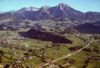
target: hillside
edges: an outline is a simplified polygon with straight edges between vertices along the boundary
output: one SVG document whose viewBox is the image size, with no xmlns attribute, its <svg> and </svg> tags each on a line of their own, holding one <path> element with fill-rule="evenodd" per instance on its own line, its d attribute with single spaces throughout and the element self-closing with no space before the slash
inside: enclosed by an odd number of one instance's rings
<svg viewBox="0 0 100 68">
<path fill-rule="evenodd" d="M 98 22 L 96 21 L 100 21 L 100 12 L 88 12 L 84 13 L 73 8 L 68 5 L 62 3 L 58 5 L 53 7 L 45 6 L 44 6 L 40 8 L 31 7 L 27 8 L 23 8 L 19 10 L 17 10 L 13 12 L 9 12 L 1 13 L 0 16 L 0 27 L 1 31 L 3 29 L 13 29 L 11 30 L 15 29 L 14 30 L 21 28 L 39 28 L 37 27 L 41 28 L 36 30 L 39 30 L 41 29 L 48 30 L 48 29 L 51 30 L 55 31 L 57 27 L 58 28 L 60 28 L 56 30 L 59 32 L 59 29 L 63 29 L 64 30 L 70 27 L 70 30 L 74 29 L 72 28 L 82 24 L 86 23 L 90 23 L 93 25 L 94 25 L 93 23 Z M 78 31 L 81 32 L 83 31 Z M 96 32 L 95 30 L 94 33 Z M 60 33 L 62 33 L 61 31 Z"/>
</svg>

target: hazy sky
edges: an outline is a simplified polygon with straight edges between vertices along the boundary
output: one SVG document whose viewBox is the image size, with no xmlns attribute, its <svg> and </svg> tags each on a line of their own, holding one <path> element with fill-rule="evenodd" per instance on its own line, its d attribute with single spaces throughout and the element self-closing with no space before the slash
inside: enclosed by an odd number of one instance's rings
<svg viewBox="0 0 100 68">
<path fill-rule="evenodd" d="M 47 5 L 50 6 L 54 6 L 60 4 L 58 3 L 63 3 L 68 5 L 76 9 L 84 12 L 89 11 L 93 11 L 100 12 L 100 0 L 0 0 L 0 12 L 4 12 L 14 10 L 18 10 L 24 7 L 39 7 Z"/>
</svg>

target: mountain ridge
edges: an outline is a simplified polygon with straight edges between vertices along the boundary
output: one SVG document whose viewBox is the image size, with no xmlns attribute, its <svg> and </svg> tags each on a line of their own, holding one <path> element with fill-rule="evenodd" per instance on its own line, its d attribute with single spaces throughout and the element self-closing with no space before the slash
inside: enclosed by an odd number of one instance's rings
<svg viewBox="0 0 100 68">
<path fill-rule="evenodd" d="M 12 15 L 13 17 L 13 13 L 15 15 L 19 15 L 20 17 L 32 20 L 48 19 L 54 19 L 52 20 L 56 19 L 60 19 L 63 18 L 61 19 L 66 18 L 72 19 L 75 20 L 73 19 L 80 21 L 80 19 L 84 20 L 87 19 L 88 16 L 90 20 L 92 14 L 92 16 L 100 16 L 100 12 L 91 12 L 93 11 L 89 12 L 86 12 L 86 13 L 79 11 L 75 9 L 74 9 L 68 5 L 66 4 L 61 3 L 56 6 L 51 7 L 45 6 L 43 8 L 43 6 L 40 8 L 31 7 L 27 8 L 23 8 L 19 10 L 12 12 L 12 14 L 10 14 L 7 16 Z M 6 14 L 6 12 L 1 14 L 0 13 L 0 18 L 2 14 Z M 10 13 L 9 11 L 8 13 Z"/>
<path fill-rule="evenodd" d="M 0 22 L 1 26 L 3 24 L 6 26 L 11 26 L 9 27 L 13 26 L 15 27 L 16 25 L 16 28 L 19 28 L 19 26 L 22 27 L 30 26 L 31 27 L 35 25 L 36 26 L 37 26 L 36 29 L 38 26 L 49 27 L 47 28 L 52 28 L 56 29 L 57 28 L 61 28 L 58 26 L 60 26 L 66 29 L 68 26 L 68 28 L 71 27 L 75 27 L 81 25 L 85 23 L 91 23 L 91 24 L 96 22 L 99 21 L 100 21 L 100 12 L 87 12 L 85 13 L 77 10 L 73 8 L 68 5 L 62 3 L 60 4 L 52 7 L 44 6 L 40 8 L 31 7 L 29 8 L 23 8 L 17 11 L 12 12 L 8 12 L 0 14 Z M 33 22 L 37 21 L 37 23 L 35 23 Z M 37 25 L 36 25 L 34 24 L 39 24 Z M 25 23 L 27 22 L 28 24 Z M 10 18 L 10 22 L 9 20 Z M 49 23 L 50 22 L 52 23 Z"/>
</svg>

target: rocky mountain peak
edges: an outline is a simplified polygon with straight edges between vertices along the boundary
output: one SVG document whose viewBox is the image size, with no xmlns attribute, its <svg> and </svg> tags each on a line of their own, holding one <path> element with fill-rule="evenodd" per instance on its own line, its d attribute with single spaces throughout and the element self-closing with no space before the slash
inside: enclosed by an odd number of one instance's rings
<svg viewBox="0 0 100 68">
<path fill-rule="evenodd" d="M 40 9 L 33 7 L 27 7 L 29 8 L 25 7 L 21 9 L 17 12 L 21 12 L 30 11 L 38 11 Z"/>
<path fill-rule="evenodd" d="M 49 13 L 49 8 L 51 7 L 47 6 L 44 6 L 40 8 L 41 13 L 42 12 Z"/>
<path fill-rule="evenodd" d="M 62 10 L 67 9 L 69 9 L 71 7 L 66 4 L 60 3 L 57 7 Z"/>
</svg>

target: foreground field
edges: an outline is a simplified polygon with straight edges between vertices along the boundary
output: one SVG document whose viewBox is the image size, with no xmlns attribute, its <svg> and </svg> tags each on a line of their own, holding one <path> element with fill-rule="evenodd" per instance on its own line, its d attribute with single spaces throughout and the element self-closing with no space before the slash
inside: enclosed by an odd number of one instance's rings
<svg viewBox="0 0 100 68">
<path fill-rule="evenodd" d="M 69 39 L 73 41 L 73 43 L 71 44 L 67 44 L 53 43 L 49 41 L 45 41 L 33 39 L 25 38 L 18 34 L 20 32 L 18 31 L 0 31 L 0 56 L 1 62 L 0 62 L 2 66 L 7 66 L 7 65 L 13 68 L 39 68 L 46 64 L 47 63 L 49 63 L 50 64 L 42 68 L 100 68 L 100 35 L 83 34 L 78 33 L 70 34 L 65 34 L 64 36 Z M 63 56 L 71 54 L 77 51 L 83 47 L 84 47 L 89 43 L 91 38 L 93 38 L 93 40 L 90 45 L 82 50 L 76 54 L 69 57 L 65 58 L 53 63 L 50 63 L 54 60 L 58 59 Z"/>
</svg>

